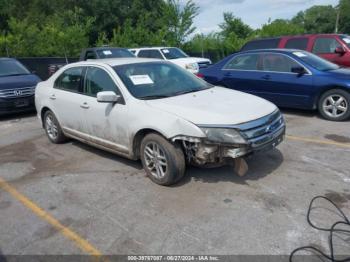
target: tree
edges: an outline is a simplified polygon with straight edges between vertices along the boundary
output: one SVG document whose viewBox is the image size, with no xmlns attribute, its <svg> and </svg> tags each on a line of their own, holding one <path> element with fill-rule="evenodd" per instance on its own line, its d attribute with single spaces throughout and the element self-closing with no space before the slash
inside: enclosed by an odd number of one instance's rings
<svg viewBox="0 0 350 262">
<path fill-rule="evenodd" d="M 261 29 L 257 31 L 257 34 L 261 37 L 270 37 L 286 35 L 295 35 L 304 33 L 304 28 L 298 25 L 292 23 L 288 20 L 278 19 L 270 23 L 266 24 L 263 25 Z"/>
<path fill-rule="evenodd" d="M 303 12 L 299 12 L 291 21 L 293 25 L 294 24 L 304 28 L 306 33 L 332 33 L 334 32 L 336 17 L 336 12 L 335 8 L 330 5 L 324 6 L 317 5 L 319 6 L 314 6 L 308 9 Z"/>
<path fill-rule="evenodd" d="M 239 18 L 236 17 L 231 13 L 226 12 L 223 14 L 224 18 L 224 22 L 221 24 L 219 26 L 221 30 L 221 34 L 226 38 L 233 34 L 236 35 L 237 38 L 244 39 L 248 37 L 253 33 L 253 29 L 251 28 L 246 24 Z"/>
<path fill-rule="evenodd" d="M 193 20 L 198 13 L 199 7 L 191 0 L 187 1 L 183 7 L 178 0 L 167 0 L 165 5 L 164 5 L 162 10 L 164 22 L 166 26 L 168 33 L 166 36 L 166 41 L 171 45 L 179 46 L 183 44 L 187 37 L 193 33 L 196 29 L 193 25 Z"/>
<path fill-rule="evenodd" d="M 338 7 L 337 7 L 339 11 L 339 32 L 344 33 L 350 34 L 350 1 L 348 0 L 340 0 Z"/>
</svg>

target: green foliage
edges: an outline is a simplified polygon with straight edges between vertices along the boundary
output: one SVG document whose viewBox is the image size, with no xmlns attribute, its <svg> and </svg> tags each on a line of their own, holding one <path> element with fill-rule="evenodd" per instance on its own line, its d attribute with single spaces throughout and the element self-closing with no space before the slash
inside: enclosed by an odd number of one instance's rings
<svg viewBox="0 0 350 262">
<path fill-rule="evenodd" d="M 69 10 L 59 15 L 57 13 L 44 23 L 37 25 L 29 22 L 29 18 L 22 20 L 11 18 L 8 23 L 9 28 L 6 37 L 6 45 L 11 56 L 21 57 L 34 55 L 37 56 L 76 56 L 80 53 L 81 49 L 88 45 L 88 33 L 93 22 L 93 18 L 84 18 L 81 14 L 81 10 L 77 9 L 73 11 Z"/>
<path fill-rule="evenodd" d="M 226 12 L 223 14 L 224 18 L 224 22 L 218 26 L 222 29 L 221 33 L 222 35 L 227 38 L 231 37 L 232 38 L 243 39 L 248 37 L 253 33 L 253 29 L 251 28 L 246 24 L 239 18 L 235 17 L 232 13 Z"/>
<path fill-rule="evenodd" d="M 314 6 L 308 9 L 303 12 L 299 12 L 292 20 L 292 23 L 301 27 L 304 28 L 305 32 L 310 33 L 334 33 L 335 27 L 336 16 L 336 12 L 335 8 L 330 5 L 325 6 Z"/>
<path fill-rule="evenodd" d="M 206 35 L 198 34 L 192 35 L 195 31 L 193 21 L 200 10 L 193 0 L 88 0 L 58 0 L 54 1 L 40 0 L 0 0 L 0 57 L 8 54 L 12 56 L 78 56 L 81 49 L 90 46 L 100 46 L 105 45 L 125 47 L 133 47 L 159 45 L 183 47 L 186 51 L 199 54 L 205 54 L 210 53 L 214 61 L 234 51 L 238 51 L 245 42 L 253 38 L 308 33 L 333 33 L 335 29 L 337 14 L 339 14 L 339 32 L 350 33 L 350 0 L 339 0 L 339 5 L 335 7 L 329 6 L 314 6 L 297 14 L 290 20 L 278 19 L 263 25 L 260 29 L 254 30 L 233 13 L 227 12 L 223 14 L 223 23 L 219 25 L 220 30 Z"/>
<path fill-rule="evenodd" d="M 297 24 L 295 24 L 289 21 L 290 20 L 277 19 L 270 23 L 263 25 L 261 29 L 256 32 L 260 37 L 270 37 L 288 35 L 296 35 L 304 33 L 305 31 L 303 27 Z"/>
<path fill-rule="evenodd" d="M 343 33 L 350 34 L 350 1 L 348 0 L 340 0 L 339 4 L 337 8 L 339 11 L 339 32 Z"/>
<path fill-rule="evenodd" d="M 184 43 L 185 39 L 194 32 L 196 28 L 193 25 L 193 20 L 198 13 L 199 8 L 194 3 L 192 0 L 187 1 L 183 8 L 180 4 L 179 0 L 167 0 L 166 4 L 163 6 L 162 11 L 164 18 L 165 26 L 167 29 L 166 41 L 171 44 L 169 45 L 179 46 Z"/>
</svg>

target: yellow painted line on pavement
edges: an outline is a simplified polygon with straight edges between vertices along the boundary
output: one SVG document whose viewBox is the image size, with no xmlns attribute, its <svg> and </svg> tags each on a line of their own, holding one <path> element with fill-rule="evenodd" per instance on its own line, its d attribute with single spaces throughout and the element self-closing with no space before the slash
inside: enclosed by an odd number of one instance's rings
<svg viewBox="0 0 350 262">
<path fill-rule="evenodd" d="M 318 144 L 331 145 L 332 145 L 340 147 L 350 148 L 350 144 L 348 143 L 342 143 L 330 141 L 325 140 L 321 140 L 309 138 L 295 136 L 287 135 L 286 134 L 286 138 L 292 140 L 305 142 Z"/>
<path fill-rule="evenodd" d="M 19 192 L 13 187 L 0 177 L 0 187 L 6 191 L 19 201 L 36 215 L 47 222 L 67 238 L 74 242 L 79 248 L 90 255 L 96 256 L 97 258 L 103 255 L 98 249 L 91 245 L 88 241 L 84 239 L 67 227 L 63 225 L 57 220 L 37 205 L 32 201 L 23 195 Z"/>
</svg>

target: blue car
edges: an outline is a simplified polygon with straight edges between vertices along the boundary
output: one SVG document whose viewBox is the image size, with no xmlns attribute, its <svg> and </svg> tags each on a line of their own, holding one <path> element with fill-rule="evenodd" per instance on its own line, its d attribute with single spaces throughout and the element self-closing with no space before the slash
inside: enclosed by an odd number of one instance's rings
<svg viewBox="0 0 350 262">
<path fill-rule="evenodd" d="M 0 115 L 2 115 L 19 112 L 30 111 L 34 111 L 35 109 L 34 98 L 36 84 L 41 81 L 39 77 L 32 73 L 28 71 L 28 69 L 15 59 L 9 58 L 0 58 Z"/>
<path fill-rule="evenodd" d="M 208 68 L 200 70 L 198 76 L 203 78 L 208 82 L 214 85 L 218 85 L 237 90 L 250 93 L 264 98 L 272 102 L 281 107 L 307 109 L 311 110 L 318 109 L 321 115 L 328 120 L 337 121 L 342 121 L 350 118 L 350 70 L 343 68 L 308 52 L 299 50 L 279 49 L 265 49 L 235 53 Z"/>
</svg>

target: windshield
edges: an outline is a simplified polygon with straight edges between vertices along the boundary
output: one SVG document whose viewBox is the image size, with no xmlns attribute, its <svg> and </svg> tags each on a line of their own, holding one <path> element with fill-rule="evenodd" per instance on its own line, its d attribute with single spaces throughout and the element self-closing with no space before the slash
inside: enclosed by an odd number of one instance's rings
<svg viewBox="0 0 350 262">
<path fill-rule="evenodd" d="M 22 64 L 15 60 L 7 59 L 9 60 L 0 60 L 0 76 L 6 76 L 25 75 L 30 74 L 30 73 Z"/>
<path fill-rule="evenodd" d="M 150 62 L 146 63 L 138 63 L 115 66 L 114 69 L 132 95 L 137 98 L 142 99 L 154 99 L 174 96 L 187 93 L 200 91 L 212 87 L 211 85 L 194 75 L 173 64 L 161 62 Z"/>
<path fill-rule="evenodd" d="M 178 48 L 165 48 L 160 50 L 162 51 L 162 52 L 165 57 L 169 60 L 173 59 L 182 58 L 188 57 L 189 56 L 180 49 Z"/>
<path fill-rule="evenodd" d="M 300 51 L 293 52 L 293 54 L 297 56 L 301 60 L 311 66 L 318 70 L 323 71 L 327 71 L 339 69 L 339 66 L 324 59 L 311 53 L 307 52 Z"/>
<path fill-rule="evenodd" d="M 340 37 L 346 45 L 350 48 L 350 36 L 346 35 L 341 35 Z"/>
<path fill-rule="evenodd" d="M 116 49 L 110 48 L 112 49 L 97 50 L 98 57 L 102 59 L 107 58 L 116 58 L 131 57 L 135 57 L 135 55 L 128 50 L 126 49 Z"/>
</svg>

